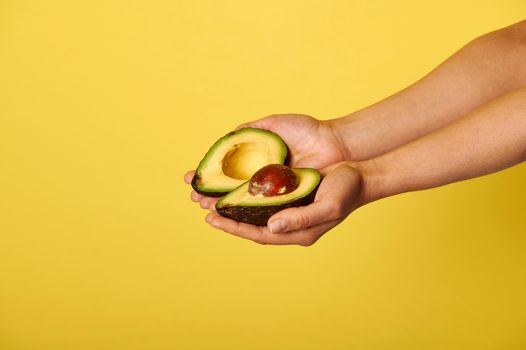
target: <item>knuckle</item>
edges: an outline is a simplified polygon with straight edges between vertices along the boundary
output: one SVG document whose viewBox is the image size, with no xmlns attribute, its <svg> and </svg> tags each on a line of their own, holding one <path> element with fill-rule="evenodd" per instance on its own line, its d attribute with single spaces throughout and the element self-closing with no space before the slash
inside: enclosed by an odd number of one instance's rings
<svg viewBox="0 0 526 350">
<path fill-rule="evenodd" d="M 343 215 L 344 217 L 344 208 L 342 204 L 338 202 L 334 202 L 330 205 L 329 210 L 330 208 L 330 217 L 335 218 L 333 219 L 341 218 Z"/>
<path fill-rule="evenodd" d="M 317 240 L 312 238 L 312 237 L 308 237 L 302 240 L 297 244 L 303 247 L 309 247 L 313 245 L 316 241 Z"/>
<path fill-rule="evenodd" d="M 267 245 L 268 243 L 260 238 L 255 238 L 253 241 L 258 244 L 261 245 Z"/>
<path fill-rule="evenodd" d="M 263 235 L 259 234 L 261 235 L 257 235 L 259 236 L 253 238 L 253 241 L 258 244 L 261 245 L 266 245 L 269 243 L 264 239 Z"/>
<path fill-rule="evenodd" d="M 310 227 L 312 224 L 312 218 L 308 216 L 304 215 L 298 215 L 296 219 L 296 229 Z"/>
</svg>

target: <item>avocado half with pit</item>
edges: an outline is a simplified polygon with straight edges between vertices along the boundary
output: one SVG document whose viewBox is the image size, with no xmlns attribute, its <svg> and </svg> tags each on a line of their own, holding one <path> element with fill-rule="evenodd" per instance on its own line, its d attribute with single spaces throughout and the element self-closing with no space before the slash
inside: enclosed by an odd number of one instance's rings
<svg viewBox="0 0 526 350">
<path fill-rule="evenodd" d="M 219 214 L 223 216 L 237 221 L 260 226 L 266 226 L 269 218 L 279 211 L 292 207 L 304 206 L 313 202 L 321 177 L 320 173 L 314 169 L 308 168 L 291 168 L 298 180 L 298 187 L 291 192 L 284 194 L 273 196 L 252 195 L 249 191 L 249 181 L 244 183 L 221 199 L 216 204 L 216 209 Z"/>
<path fill-rule="evenodd" d="M 225 195 L 250 179 L 255 172 L 264 166 L 270 164 L 284 164 L 287 154 L 287 147 L 284 141 L 277 135 L 269 131 L 255 128 L 243 128 L 229 133 L 217 141 L 209 150 L 199 164 L 192 181 L 192 186 L 196 192 L 207 196 L 218 197 Z"/>
</svg>

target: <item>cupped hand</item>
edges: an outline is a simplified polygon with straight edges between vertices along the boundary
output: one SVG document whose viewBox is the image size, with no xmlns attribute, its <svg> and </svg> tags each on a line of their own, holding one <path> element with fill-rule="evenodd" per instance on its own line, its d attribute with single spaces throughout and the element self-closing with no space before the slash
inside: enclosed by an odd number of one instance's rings
<svg viewBox="0 0 526 350">
<path fill-rule="evenodd" d="M 254 241 L 261 244 L 310 246 L 318 240 L 321 236 L 344 220 L 348 215 L 361 204 L 362 178 L 360 171 L 349 163 L 344 162 L 333 165 L 321 170 L 324 176 L 316 194 L 314 202 L 308 206 L 291 208 L 280 211 L 271 217 L 266 227 L 256 226 L 238 222 L 221 216 L 213 209 L 207 216 L 206 220 L 211 226 L 240 237 Z"/>
<path fill-rule="evenodd" d="M 248 123 L 239 126 L 237 129 L 245 127 L 251 127 L 269 130 L 279 135 L 285 142 L 289 149 L 289 162 L 291 167 L 308 167 L 317 169 L 321 169 L 337 162 L 351 159 L 349 151 L 341 139 L 338 131 L 330 121 L 322 121 L 307 115 L 297 114 L 284 114 L 282 115 L 273 115 Z"/>
</svg>

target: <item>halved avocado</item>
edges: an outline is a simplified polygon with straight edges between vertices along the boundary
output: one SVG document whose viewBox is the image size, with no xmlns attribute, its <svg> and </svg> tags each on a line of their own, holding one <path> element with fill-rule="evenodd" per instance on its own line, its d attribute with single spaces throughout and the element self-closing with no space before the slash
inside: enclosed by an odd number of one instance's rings
<svg viewBox="0 0 526 350">
<path fill-rule="evenodd" d="M 293 191 L 286 194 L 268 197 L 260 195 L 254 196 L 248 192 L 249 185 L 249 181 L 244 183 L 221 199 L 216 204 L 216 209 L 219 214 L 223 216 L 237 221 L 260 226 L 266 226 L 269 218 L 277 212 L 287 208 L 307 205 L 313 202 L 319 184 L 321 180 L 320 173 L 314 169 L 308 168 L 292 168 L 299 181 L 298 187 Z"/>
<path fill-rule="evenodd" d="M 192 186 L 196 192 L 208 196 L 219 197 L 231 191 L 250 179 L 255 172 L 264 166 L 270 164 L 283 164 L 287 155 L 287 147 L 284 141 L 277 135 L 269 131 L 255 128 L 243 128 L 229 133 L 214 143 L 199 164 L 192 181 Z"/>
</svg>

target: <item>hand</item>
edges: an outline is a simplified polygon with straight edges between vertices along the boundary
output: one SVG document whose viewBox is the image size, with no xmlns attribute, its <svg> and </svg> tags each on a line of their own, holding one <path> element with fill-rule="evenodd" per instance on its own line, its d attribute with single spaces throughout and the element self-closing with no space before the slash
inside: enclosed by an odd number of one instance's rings
<svg viewBox="0 0 526 350">
<path fill-rule="evenodd" d="M 350 153 L 343 141 L 340 138 L 339 131 L 333 125 L 331 121 L 322 121 L 306 115 L 296 114 L 285 114 L 283 115 L 273 115 L 248 123 L 239 126 L 237 129 L 245 127 L 251 127 L 269 130 L 277 134 L 284 140 L 288 147 L 290 152 L 290 167 L 308 167 L 320 169 L 337 162 L 351 159 Z"/>
<path fill-rule="evenodd" d="M 345 219 L 355 209 L 362 204 L 362 177 L 360 171 L 347 162 L 342 162 L 320 170 L 324 177 L 318 189 L 314 202 L 308 206 L 285 209 L 277 213 L 269 219 L 269 223 L 267 227 L 256 226 L 238 222 L 221 216 L 214 209 L 207 215 L 206 220 L 211 226 L 240 237 L 252 240 L 261 244 L 286 245 L 294 244 L 304 246 L 309 246 L 316 242 L 321 236 Z"/>
</svg>

